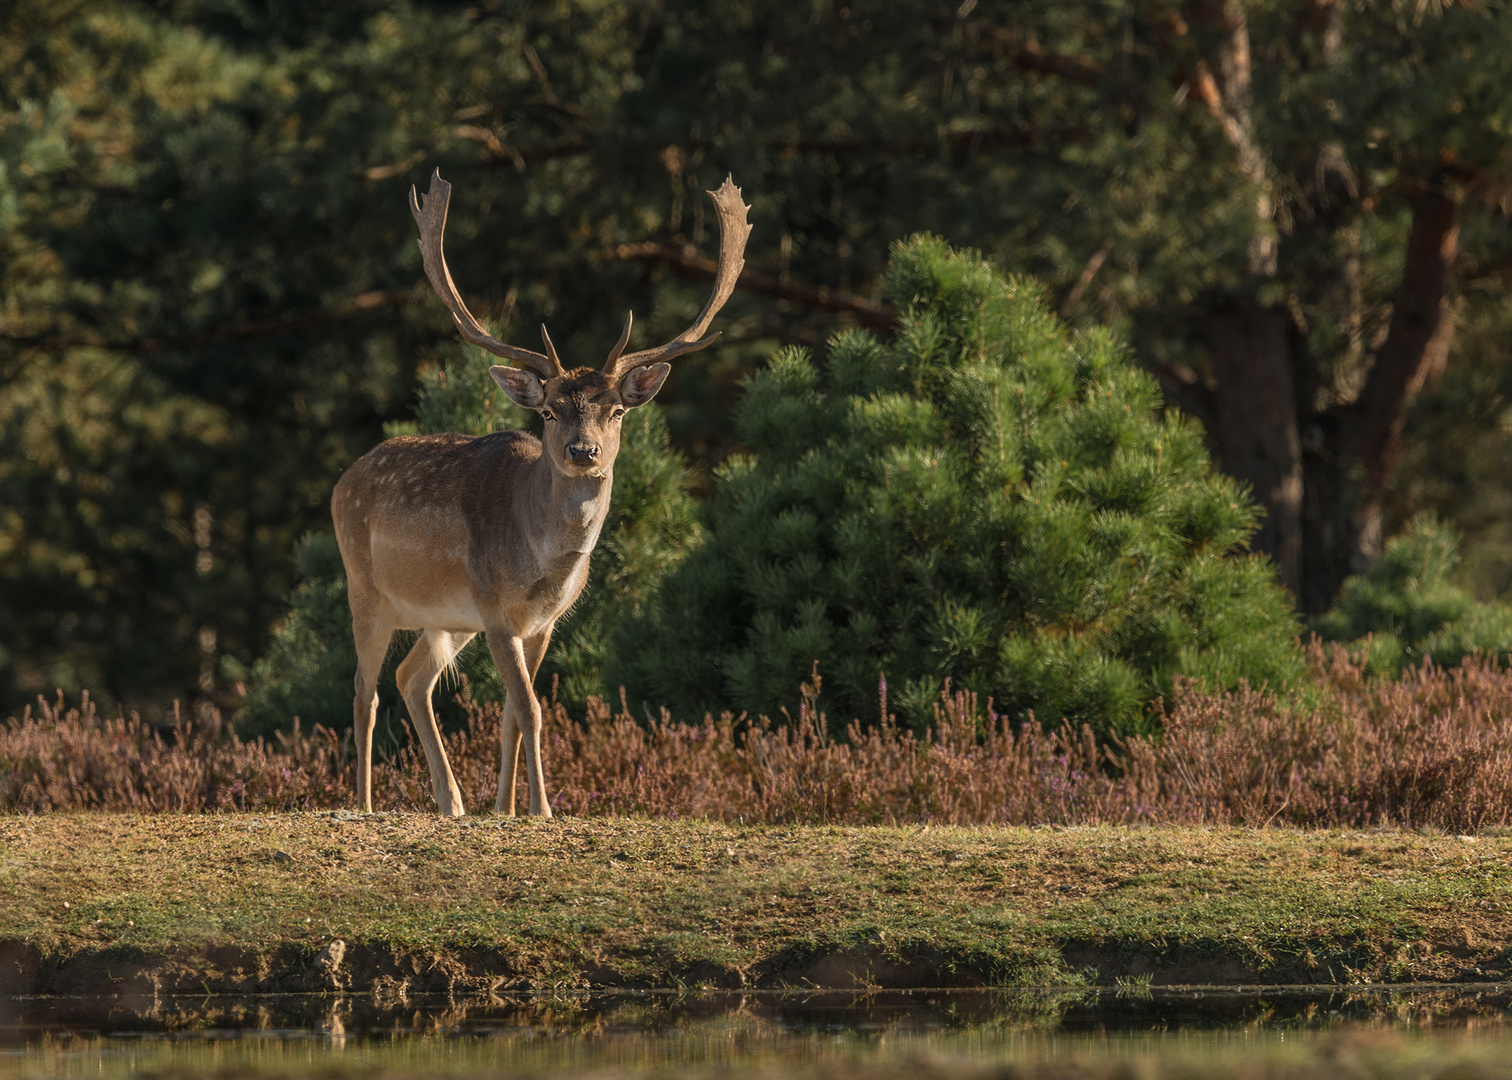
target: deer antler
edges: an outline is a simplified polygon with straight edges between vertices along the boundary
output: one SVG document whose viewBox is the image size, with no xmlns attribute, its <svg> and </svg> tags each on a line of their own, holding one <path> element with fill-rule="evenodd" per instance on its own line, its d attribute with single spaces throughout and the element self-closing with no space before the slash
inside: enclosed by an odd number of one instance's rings
<svg viewBox="0 0 1512 1080">
<path fill-rule="evenodd" d="M 410 209 L 420 229 L 419 245 L 426 274 L 435 291 L 453 316 L 459 332 L 464 339 L 496 355 L 531 369 L 544 378 L 563 376 L 564 371 L 544 327 L 542 332 L 548 355 L 502 343 L 489 334 L 468 310 L 460 297 L 447 267 L 443 252 L 443 236 L 452 186 L 442 179 L 436 168 L 422 206 L 413 185 L 410 194 Z"/>
<path fill-rule="evenodd" d="M 703 337 L 711 321 L 731 295 L 744 265 L 743 253 L 752 227 L 745 219 L 750 207 L 743 204 L 741 190 L 734 185 L 732 177 L 728 176 L 719 189 L 708 193 L 716 209 L 720 232 L 720 251 L 714 291 L 696 321 L 680 335 L 662 346 L 621 356 L 629 338 L 633 317 L 628 318 L 621 337 L 601 371 L 611 379 L 617 379 L 634 368 L 655 363 L 706 348 L 718 338 L 718 333 Z"/>
</svg>

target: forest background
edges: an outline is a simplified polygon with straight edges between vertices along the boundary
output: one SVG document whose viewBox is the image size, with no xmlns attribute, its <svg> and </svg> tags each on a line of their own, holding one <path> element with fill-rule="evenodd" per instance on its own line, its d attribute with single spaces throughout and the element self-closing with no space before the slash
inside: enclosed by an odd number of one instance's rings
<svg viewBox="0 0 1512 1080">
<path fill-rule="evenodd" d="M 297 540 L 328 527 L 327 497 L 340 470 L 415 412 L 417 391 L 473 364 L 422 280 L 404 193 L 438 166 L 456 188 L 449 235 L 453 270 L 473 308 L 499 336 L 528 342 L 544 320 L 566 357 L 596 364 L 631 307 L 645 342 L 673 337 L 702 303 L 714 241 L 701 193 L 732 172 L 754 207 L 746 277 L 723 317 L 720 347 L 683 362 L 657 404 L 699 494 L 739 443 L 731 417 L 742 381 L 783 345 L 819 345 L 845 325 L 887 332 L 897 316 L 882 294 L 889 243 L 922 230 L 1042 282 L 1056 313 L 1073 327 L 1112 326 L 1176 407 L 1204 424 L 1215 463 L 1250 487 L 1267 512 L 1256 538 L 1304 616 L 1321 615 L 1415 515 L 1429 510 L 1464 534 L 1457 584 L 1488 601 L 1512 589 L 1512 444 L 1508 430 L 1512 177 L 1512 10 L 1494 2 L 918 3 L 476 3 L 15 0 L 0 19 L 0 709 L 59 688 L 153 715 L 175 698 L 235 707 L 289 602 Z"/>
</svg>

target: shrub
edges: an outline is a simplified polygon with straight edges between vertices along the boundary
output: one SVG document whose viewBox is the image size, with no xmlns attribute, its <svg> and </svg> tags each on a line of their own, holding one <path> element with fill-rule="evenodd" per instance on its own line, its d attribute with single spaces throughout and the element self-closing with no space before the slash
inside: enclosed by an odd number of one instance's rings
<svg viewBox="0 0 1512 1080">
<path fill-rule="evenodd" d="M 590 694 L 603 694 L 608 687 L 603 672 L 610 628 L 619 617 L 638 614 L 650 593 L 699 535 L 692 498 L 685 490 L 687 470 L 683 459 L 670 448 L 664 420 L 654 403 L 629 412 L 625 418 L 610 510 L 593 559 L 589 584 L 572 612 L 560 621 L 537 684 L 558 683 L 561 700 L 581 710 Z M 235 721 L 243 736 L 267 736 L 287 728 L 295 717 L 339 731 L 351 725 L 355 658 L 344 572 L 333 533 L 306 535 L 294 552 L 299 584 L 290 598 L 290 611 L 274 633 L 267 653 L 255 664 L 246 700 Z M 388 437 L 431 431 L 453 431 L 473 435 L 530 424 L 535 417 L 509 402 L 487 374 L 487 364 L 474 363 L 452 370 L 434 369 L 422 374 L 414 422 L 389 426 Z M 380 678 L 380 746 L 404 741 L 404 707 L 394 683 L 394 670 L 415 634 L 400 633 Z M 480 635 L 457 657 L 456 668 L 480 700 L 502 701 L 503 685 Z M 466 717 L 444 692 L 445 704 L 437 711 L 444 726 L 456 728 Z"/>
<path fill-rule="evenodd" d="M 1459 538 L 1453 528 L 1427 515 L 1414 519 L 1402 533 L 1388 541 L 1380 559 L 1367 573 L 1347 578 L 1334 608 L 1314 621 L 1313 628 L 1324 640 L 1346 642 L 1367 657 L 1371 671 L 1394 676 L 1407 666 L 1430 658 L 1440 666 L 1453 667 L 1474 653 L 1506 654 L 1512 647 L 1512 611 L 1499 604 L 1478 603 L 1449 579 L 1458 559 Z"/>
<path fill-rule="evenodd" d="M 1149 724 L 1147 706 L 1185 675 L 1213 688 L 1291 684 L 1301 667 L 1290 604 L 1267 562 L 1244 551 L 1260 512 L 1239 485 L 1211 469 L 1199 426 L 1162 406 L 1155 382 L 1127 362 L 1122 346 L 1107 332 L 1068 333 L 1029 281 L 1002 278 L 972 253 L 953 253 L 938 238 L 919 237 L 895 246 L 885 288 L 901 314 L 893 341 L 850 330 L 832 338 L 822 364 L 801 349 L 785 349 L 746 385 L 734 419 L 748 454 L 725 464 L 705 512 L 708 541 L 671 575 L 644 617 L 627 619 L 618 631 L 616 675 L 638 699 L 693 715 L 729 704 L 772 714 L 816 658 L 824 665 L 829 711 L 864 716 L 884 676 L 900 715 L 922 728 L 947 678 L 992 695 L 1006 714 L 1086 722 L 1102 733 L 1138 731 Z"/>
<path fill-rule="evenodd" d="M 1160 737 L 1100 742 L 1090 728 L 1014 721 L 969 692 L 943 689 L 922 734 L 901 727 L 889 716 L 867 728 L 852 723 L 845 739 L 832 739 L 810 693 L 791 724 L 721 716 L 686 725 L 664 714 L 646 723 L 593 697 L 579 722 L 559 703 L 545 708 L 547 787 L 557 812 L 582 816 L 635 815 L 775 823 L 1107 824 L 1132 822 L 1323 827 L 1401 826 L 1475 831 L 1512 825 L 1512 672 L 1481 656 L 1449 671 L 1427 663 L 1392 681 L 1367 677 L 1363 660 L 1342 648 L 1313 644 L 1308 655 L 1317 708 L 1253 689 L 1216 694 L 1178 683 Z M 0 725 L 0 811 L 37 813 L 75 809 L 175 811 L 337 808 L 353 804 L 352 741 L 324 728 L 248 742 L 225 730 L 217 715 L 158 731 L 136 719 L 102 719 L 87 699 L 76 709 L 46 702 Z M 498 771 L 501 707 L 462 696 L 463 725 L 443 737 L 467 807 L 477 810 L 493 806 Z M 429 771 L 417 746 L 374 766 L 374 802 L 381 809 L 433 809 Z"/>
<path fill-rule="evenodd" d="M 295 809 L 345 805 L 354 789 L 350 747 L 323 727 L 306 736 L 296 720 L 289 735 L 243 742 L 212 709 L 198 721 L 190 721 L 175 709 L 173 726 L 162 731 L 137 717 L 111 719 L 100 715 L 86 693 L 78 707 L 66 708 L 61 696 L 54 704 L 39 698 L 37 707 L 0 725 L 0 810 L 29 813 L 72 810 L 141 811 L 194 813 L 217 810 Z"/>
</svg>

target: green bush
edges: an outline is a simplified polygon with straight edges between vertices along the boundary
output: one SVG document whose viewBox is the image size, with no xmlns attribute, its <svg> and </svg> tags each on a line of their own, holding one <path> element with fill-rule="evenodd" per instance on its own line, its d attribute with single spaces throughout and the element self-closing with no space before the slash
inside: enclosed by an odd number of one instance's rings
<svg viewBox="0 0 1512 1080">
<path fill-rule="evenodd" d="M 1368 572 L 1346 579 L 1334 608 L 1313 622 L 1313 628 L 1323 640 L 1348 642 L 1366 654 L 1371 672 L 1395 676 L 1405 667 L 1430 657 L 1439 666 L 1454 667 L 1473 652 L 1506 653 L 1512 650 L 1512 611 L 1499 604 L 1478 603 L 1449 579 L 1459 559 L 1459 536 L 1451 527 L 1425 515 L 1414 519 L 1402 533 L 1388 541 L 1379 560 Z"/>
<path fill-rule="evenodd" d="M 1238 484 L 1212 470 L 1198 425 L 1162 406 L 1154 380 L 1130 365 L 1119 342 L 1106 332 L 1068 333 L 1029 281 L 1002 278 L 972 253 L 954 253 L 938 238 L 918 237 L 895 247 L 885 286 L 901 315 L 893 341 L 850 330 L 833 337 L 822 365 L 801 349 L 785 349 L 746 384 L 735 418 L 747 453 L 722 467 L 706 511 L 707 542 L 674 572 L 644 616 L 621 623 L 612 673 L 630 686 L 634 699 L 684 715 L 731 707 L 775 713 L 818 659 L 824 680 L 821 705 L 839 717 L 876 717 L 883 676 L 891 683 L 890 707 L 916 724 L 924 723 L 945 679 L 993 697 L 1000 712 L 1087 721 L 1105 733 L 1149 726 L 1148 704 L 1182 674 L 1213 687 L 1292 684 L 1302 669 L 1291 606 L 1267 562 L 1244 551 L 1259 511 Z"/>
<path fill-rule="evenodd" d="M 610 629 L 620 617 L 637 615 L 658 583 L 698 537 L 694 502 L 685 489 L 687 470 L 682 457 L 670 449 L 664 420 L 654 403 L 628 412 L 624 422 L 611 506 L 593 559 L 589 584 L 575 608 L 561 620 L 537 681 L 537 690 L 547 690 L 557 676 L 559 699 L 580 710 L 589 694 L 604 694 L 613 688 L 602 677 Z M 255 664 L 246 699 L 235 721 L 247 736 L 287 729 L 298 715 L 306 728 L 317 722 L 337 729 L 351 725 L 355 663 L 344 571 L 333 533 L 321 532 L 305 536 L 294 553 L 299 584 L 290 598 L 290 612 L 275 630 L 268 652 Z M 535 423 L 535 416 L 509 402 L 487 374 L 487 363 L 474 362 L 451 370 L 435 369 L 423 373 L 413 422 L 390 425 L 386 433 L 393 436 L 443 430 L 475 435 Z M 403 740 L 401 716 L 407 715 L 394 683 L 394 669 L 416 635 L 397 633 L 380 678 L 380 739 Z M 502 701 L 503 684 L 480 635 L 456 659 L 457 674 L 467 679 L 473 697 Z M 437 712 L 444 727 L 463 723 L 464 712 L 451 706 L 446 688 L 461 682 L 442 680 Z"/>
</svg>

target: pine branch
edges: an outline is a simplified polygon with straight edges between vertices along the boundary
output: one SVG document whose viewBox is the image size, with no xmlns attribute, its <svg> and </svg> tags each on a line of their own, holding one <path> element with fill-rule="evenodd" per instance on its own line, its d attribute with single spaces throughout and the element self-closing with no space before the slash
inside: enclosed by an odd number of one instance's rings
<svg viewBox="0 0 1512 1080">
<path fill-rule="evenodd" d="M 1251 240 L 1246 269 L 1251 274 L 1272 278 L 1277 270 L 1278 246 L 1269 229 L 1277 210 L 1271 193 L 1270 168 L 1265 154 L 1256 137 L 1252 109 L 1252 61 L 1247 21 L 1243 8 L 1234 0 L 1227 0 L 1221 5 L 1202 5 L 1211 23 L 1226 34 L 1218 58 L 1218 79 L 1203 60 L 1197 63 L 1189 87 L 1219 125 L 1234 150 L 1239 171 L 1255 188 L 1255 216 L 1258 227 Z"/>
<path fill-rule="evenodd" d="M 862 326 L 887 331 L 892 329 L 897 314 L 886 308 L 857 296 L 831 290 L 827 287 L 797 284 L 748 269 L 739 276 L 738 287 L 805 307 L 852 315 Z M 620 245 L 606 253 L 611 257 L 629 261 L 637 261 L 666 266 L 687 277 L 700 279 L 713 277 L 718 269 L 715 262 L 699 255 L 692 246 L 653 242 Z"/>
<path fill-rule="evenodd" d="M 1109 255 L 1111 250 L 1111 239 L 1103 243 L 1093 254 L 1085 265 L 1083 270 L 1060 306 L 1060 310 L 1062 314 L 1079 303 Z"/>
<path fill-rule="evenodd" d="M 1198 420 L 1208 432 L 1213 432 L 1216 412 L 1213 393 L 1187 365 L 1169 360 L 1161 360 L 1154 365 L 1152 372 L 1160 384 L 1167 403 L 1175 406 L 1182 412 Z"/>
<path fill-rule="evenodd" d="M 273 319 L 238 322 L 192 334 L 116 341 L 88 338 L 54 337 L 43 335 L 0 334 L 0 340 L 27 346 L 56 349 L 91 348 L 137 354 L 144 354 L 196 347 L 227 340 L 277 335 L 404 303 L 412 296 L 412 289 L 374 291 L 362 294 L 328 308 Z"/>
<path fill-rule="evenodd" d="M 1106 75 L 1105 66 L 1095 61 L 1076 56 L 1048 52 L 1036 41 L 1024 40 L 1005 28 L 983 25 L 980 29 L 983 36 L 993 47 L 989 50 L 996 58 L 1004 58 L 1018 71 L 1052 75 L 1065 80 L 1087 86 L 1097 86 Z"/>
<path fill-rule="evenodd" d="M 592 142 L 582 139 L 569 142 L 530 148 L 520 148 L 506 143 L 492 130 L 475 125 L 463 124 L 454 128 L 454 134 L 461 138 L 480 143 L 487 149 L 494 163 L 506 163 L 521 172 L 529 165 L 565 157 L 591 156 L 597 150 Z"/>
<path fill-rule="evenodd" d="M 973 150 L 1043 146 L 1060 146 L 1090 142 L 1093 137 L 1092 129 L 1082 124 L 1054 128 L 1004 127 L 950 131 L 941 136 L 872 139 L 858 138 L 798 139 L 784 138 L 763 140 L 763 145 L 781 154 L 809 154 L 910 156 L 935 152 L 942 147 Z M 529 165 L 565 157 L 592 156 L 597 147 L 585 140 L 531 148 L 518 148 L 504 142 L 492 131 L 471 125 L 461 125 L 454 130 L 458 136 L 480 143 L 487 149 L 494 164 L 507 164 L 519 170 Z M 707 140 L 689 140 L 678 145 L 686 151 L 715 149 L 715 144 Z"/>
</svg>

